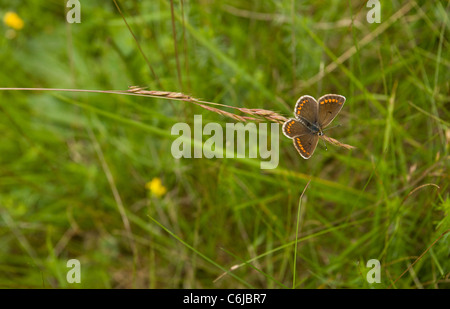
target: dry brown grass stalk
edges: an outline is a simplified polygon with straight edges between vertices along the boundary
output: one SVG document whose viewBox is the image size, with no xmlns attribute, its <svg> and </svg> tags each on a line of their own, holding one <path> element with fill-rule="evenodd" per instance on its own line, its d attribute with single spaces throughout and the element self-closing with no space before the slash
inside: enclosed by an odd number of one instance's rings
<svg viewBox="0 0 450 309">
<path fill-rule="evenodd" d="M 130 86 L 128 90 L 123 91 L 117 90 L 97 90 L 75 89 L 45 88 L 0 88 L 0 91 L 54 91 L 77 92 L 103 93 L 120 94 L 143 96 L 190 102 L 205 109 L 241 122 L 252 121 L 258 122 L 265 120 L 282 124 L 289 119 L 271 110 L 259 109 L 252 109 L 236 107 L 207 101 L 203 101 L 182 93 L 176 92 L 162 91 L 146 90 L 145 88 L 137 86 Z M 324 135 L 320 138 L 334 145 L 348 149 L 354 149 L 355 147 L 350 145 L 344 144 L 330 137 Z M 237 115 L 211 106 L 211 105 L 234 109 L 239 111 L 242 113 L 253 116 L 253 117 Z"/>
<path fill-rule="evenodd" d="M 336 146 L 342 147 L 346 149 L 355 149 L 356 147 L 346 144 L 342 143 L 335 139 L 327 136 L 326 135 L 322 135 L 321 138 L 326 141 Z"/>
<path fill-rule="evenodd" d="M 237 121 L 245 122 L 248 121 L 255 121 L 257 122 L 266 120 L 282 124 L 289 119 L 271 110 L 242 108 L 216 103 L 204 101 L 197 99 L 185 94 L 176 92 L 146 90 L 143 88 L 136 86 L 130 86 L 128 92 L 153 97 L 161 97 L 169 99 L 186 101 L 190 102 L 207 110 L 233 119 Z M 320 138 L 336 146 L 342 147 L 346 149 L 353 149 L 356 147 L 342 143 L 337 140 L 324 135 Z M 210 106 L 211 105 L 222 106 L 222 107 L 235 109 L 245 114 L 251 115 L 254 117 L 243 116 L 228 112 L 221 109 Z"/>
<path fill-rule="evenodd" d="M 203 108 L 221 115 L 229 117 L 235 120 L 245 122 L 249 120 L 252 121 L 258 121 L 267 120 L 280 123 L 283 123 L 288 120 L 284 117 L 274 112 L 269 110 L 259 109 L 253 109 L 241 108 L 227 105 L 204 101 L 197 99 L 185 94 L 177 92 L 160 91 L 146 90 L 143 88 L 136 86 L 130 86 L 128 92 L 143 95 L 147 95 L 153 97 L 162 97 L 170 99 L 177 100 L 187 101 L 195 104 Z M 241 116 L 213 107 L 206 105 L 213 105 L 220 106 L 237 110 L 243 113 L 258 117 Z"/>
<path fill-rule="evenodd" d="M 245 122 L 248 120 L 257 121 L 259 120 L 256 118 L 244 116 L 237 115 L 232 113 L 228 112 L 209 106 L 195 102 L 193 102 L 197 105 L 207 110 L 217 113 L 221 115 L 226 116 L 238 121 Z"/>
<path fill-rule="evenodd" d="M 128 90 L 128 92 L 144 95 L 160 97 L 163 97 L 177 100 L 181 100 L 194 101 L 192 102 L 198 101 L 198 100 L 190 96 L 186 95 L 182 93 L 175 92 L 161 91 L 145 90 L 144 88 L 136 86 L 130 86 Z"/>
</svg>

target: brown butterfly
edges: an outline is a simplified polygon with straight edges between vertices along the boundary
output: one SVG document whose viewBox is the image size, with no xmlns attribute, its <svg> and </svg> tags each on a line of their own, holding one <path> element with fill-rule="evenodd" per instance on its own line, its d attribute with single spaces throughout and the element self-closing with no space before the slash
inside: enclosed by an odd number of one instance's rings
<svg viewBox="0 0 450 309">
<path fill-rule="evenodd" d="M 285 136 L 292 139 L 295 147 L 299 153 L 304 159 L 309 159 L 315 151 L 320 136 L 324 135 L 323 129 L 328 126 L 340 111 L 345 102 L 346 98 L 344 96 L 333 94 L 328 94 L 319 98 L 317 102 L 315 98 L 308 95 L 305 95 L 299 98 L 296 104 L 294 111 L 295 119 L 291 118 L 283 124 L 283 132 Z"/>
</svg>

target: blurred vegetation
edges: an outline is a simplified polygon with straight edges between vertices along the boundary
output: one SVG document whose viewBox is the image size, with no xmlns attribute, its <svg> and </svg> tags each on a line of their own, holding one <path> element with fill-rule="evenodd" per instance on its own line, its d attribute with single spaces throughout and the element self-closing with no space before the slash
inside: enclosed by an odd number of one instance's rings
<svg viewBox="0 0 450 309">
<path fill-rule="evenodd" d="M 81 24 L 67 24 L 65 6 L 59 1 L 0 1 L 0 16 L 14 11 L 24 24 L 19 30 L 4 23 L 0 26 L 0 87 L 29 87 L 110 90 L 124 90 L 135 84 L 149 89 L 181 92 L 212 102 L 241 107 L 269 109 L 291 118 L 296 99 L 305 93 L 317 97 L 327 93 L 343 94 L 348 100 L 333 124 L 343 124 L 327 132 L 330 136 L 358 148 L 352 151 L 320 143 L 312 159 L 302 160 L 288 139 L 280 133 L 280 165 L 274 170 L 260 170 L 260 159 L 174 159 L 170 152 L 172 142 L 171 127 L 177 122 L 193 123 L 194 114 L 203 114 L 203 123 L 216 122 L 224 125 L 232 120 L 185 102 L 123 95 L 48 91 L 0 91 L 0 288 L 228 288 L 445 288 L 449 288 L 449 188 L 450 90 L 449 1 L 381 1 L 381 24 L 367 22 L 365 1 L 278 1 L 196 0 L 117 1 L 133 35 L 112 1 L 81 1 Z M 377 258 L 381 263 L 381 284 L 368 284 L 366 261 Z M 81 261 L 81 284 L 69 284 L 66 280 L 68 259 Z M 302 199 L 298 201 L 309 180 Z"/>
</svg>

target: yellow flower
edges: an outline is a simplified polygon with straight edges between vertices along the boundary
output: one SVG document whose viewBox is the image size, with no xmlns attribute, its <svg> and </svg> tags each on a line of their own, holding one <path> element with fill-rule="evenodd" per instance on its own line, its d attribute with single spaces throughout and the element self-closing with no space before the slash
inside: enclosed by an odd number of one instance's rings
<svg viewBox="0 0 450 309">
<path fill-rule="evenodd" d="M 6 25 L 16 30 L 19 30 L 23 28 L 24 27 L 24 23 L 22 19 L 14 12 L 7 12 L 4 16 L 3 20 Z"/>
<path fill-rule="evenodd" d="M 145 187 L 149 190 L 151 194 L 157 196 L 157 197 L 161 197 L 167 192 L 167 188 L 162 185 L 161 180 L 162 179 L 155 177 L 157 178 L 153 178 L 150 182 L 146 183 Z"/>
</svg>

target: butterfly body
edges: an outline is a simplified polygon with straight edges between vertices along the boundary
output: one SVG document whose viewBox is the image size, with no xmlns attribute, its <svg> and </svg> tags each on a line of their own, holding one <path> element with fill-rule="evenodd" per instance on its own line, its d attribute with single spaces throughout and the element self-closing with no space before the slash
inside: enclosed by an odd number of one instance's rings
<svg viewBox="0 0 450 309">
<path fill-rule="evenodd" d="M 302 118 L 304 117 L 299 117 L 299 119 L 297 119 L 300 123 L 309 129 L 311 133 L 321 135 L 323 135 L 322 129 L 317 121 L 313 122 L 307 121 L 309 120 Z"/>
<path fill-rule="evenodd" d="M 341 109 L 346 99 L 343 96 L 334 94 L 323 95 L 317 102 L 313 97 L 306 95 L 299 98 L 296 104 L 294 111 L 295 118 L 292 118 L 285 122 L 283 126 L 283 131 L 284 135 L 293 140 L 295 148 L 303 158 L 308 159 L 312 156 L 317 145 L 319 137 L 323 135 L 323 129 L 331 123 Z"/>
</svg>

